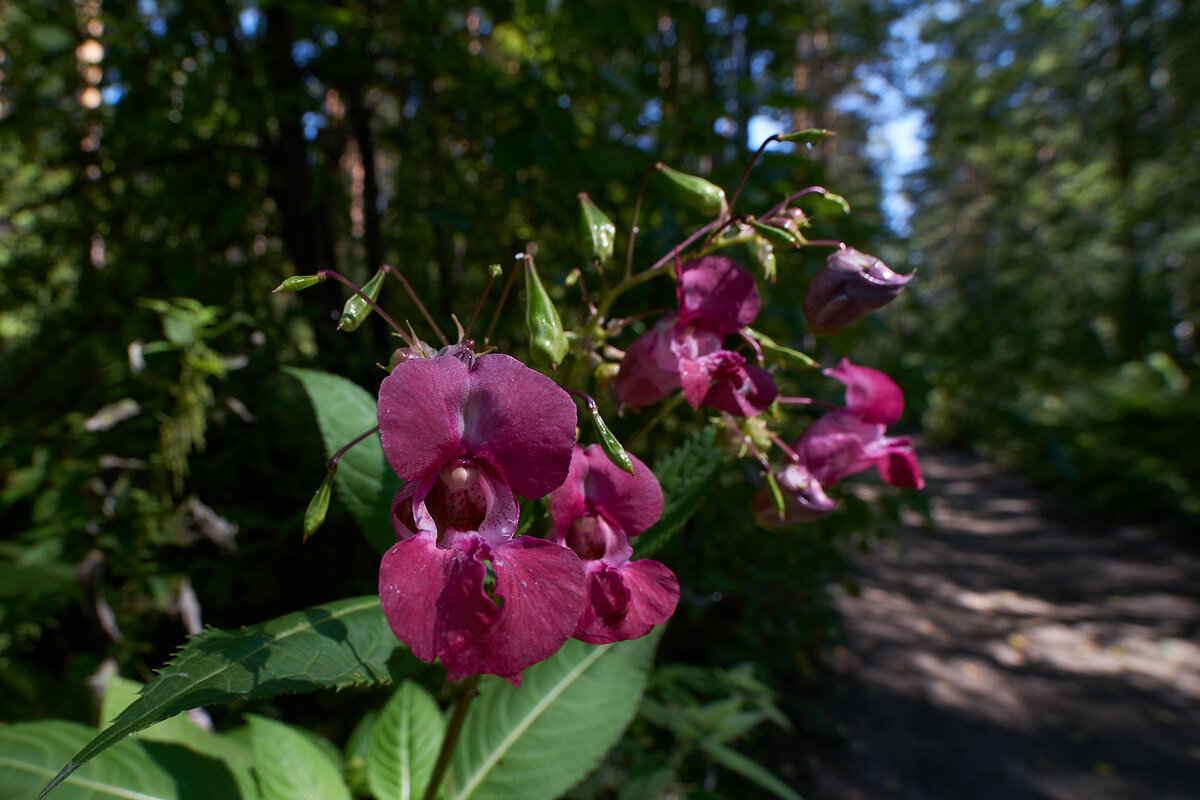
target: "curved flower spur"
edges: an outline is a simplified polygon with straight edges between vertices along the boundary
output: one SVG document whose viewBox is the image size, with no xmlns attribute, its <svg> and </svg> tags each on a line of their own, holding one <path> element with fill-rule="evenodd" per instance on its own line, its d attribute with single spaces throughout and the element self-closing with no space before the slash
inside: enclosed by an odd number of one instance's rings
<svg viewBox="0 0 1200 800">
<path fill-rule="evenodd" d="M 405 482 L 392 501 L 392 523 L 399 541 L 382 557 L 379 588 L 384 614 L 396 635 L 422 661 L 442 660 L 451 681 L 479 673 L 497 674 L 519 686 L 521 669 L 552 655 L 573 634 L 584 605 L 584 569 L 575 552 L 554 542 L 516 534 L 519 510 L 515 495 L 538 499 L 558 487 L 567 476 L 575 439 L 576 407 L 568 394 L 550 379 L 502 353 L 475 357 L 465 347 L 452 354 L 403 361 L 381 382 L 378 411 L 383 450 L 390 465 Z"/>
</svg>

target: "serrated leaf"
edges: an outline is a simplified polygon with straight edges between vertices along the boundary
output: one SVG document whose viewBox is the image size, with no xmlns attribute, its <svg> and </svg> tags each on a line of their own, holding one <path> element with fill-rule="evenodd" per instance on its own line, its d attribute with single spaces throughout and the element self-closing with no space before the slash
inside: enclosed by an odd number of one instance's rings
<svg viewBox="0 0 1200 800">
<path fill-rule="evenodd" d="M 784 800 L 803 800 L 803 798 L 767 769 L 757 762 L 741 753 L 717 742 L 707 741 L 701 744 L 701 749 L 716 763 L 734 772 Z"/>
<path fill-rule="evenodd" d="M 248 715 L 255 760 L 255 770 L 263 800 L 351 800 L 351 795 L 342 778 L 340 766 L 330 758 L 325 748 L 315 743 L 307 732 L 281 722 L 254 715 Z"/>
<path fill-rule="evenodd" d="M 377 432 L 348 450 L 340 459 L 334 481 L 338 494 L 370 543 L 381 553 L 395 544 L 395 533 L 388 518 L 390 503 L 400 481 L 387 464 Z M 362 387 L 342 377 L 328 373 L 295 367 L 284 367 L 283 371 L 299 380 L 310 400 L 328 457 L 366 431 L 377 425 L 376 399 Z"/>
<path fill-rule="evenodd" d="M 242 796 L 230 772 L 223 763 L 197 754 L 180 745 L 126 741 L 120 743 L 62 782 L 55 797 L 61 800 L 176 800 L 182 796 L 195 800 L 232 800 Z M 93 737 L 95 729 L 79 723 L 57 720 L 14 724 L 0 728 L 0 782 L 5 798 L 31 798 L 52 775 L 62 761 Z M 188 791 L 183 796 L 178 788 L 187 781 Z"/>
<path fill-rule="evenodd" d="M 391 673 L 413 657 L 397 641 L 382 613 L 377 595 L 341 600 L 285 615 L 270 621 L 232 631 L 207 630 L 188 642 L 128 708 L 106 729 L 84 746 L 43 791 L 42 797 L 78 767 L 128 735 L 190 708 L 238 699 L 268 697 L 287 692 L 303 692 L 361 684 L 391 682 Z"/>
<path fill-rule="evenodd" d="M 695 513 L 711 492 L 712 481 L 724 460 L 724 453 L 715 445 L 717 426 L 710 425 L 696 434 L 664 459 L 655 469 L 655 475 L 661 485 L 665 500 L 664 510 L 658 522 L 634 540 L 635 555 L 639 558 L 646 557 L 661 548 Z"/>
<path fill-rule="evenodd" d="M 404 681 L 386 704 L 373 731 L 367 755 L 367 779 L 370 790 L 377 800 L 417 800 L 422 797 L 432 774 L 445 731 L 445 721 L 438 705 L 432 696 L 419 685 L 411 681 Z"/>
<path fill-rule="evenodd" d="M 502 679 L 489 676 L 480 681 L 479 694 L 469 711 L 451 763 L 445 797 L 456 800 L 551 800 L 584 778 L 622 734 L 635 713 L 661 632 L 661 627 L 642 639 L 597 647 L 570 639 L 556 655 L 523 671 L 522 687 L 516 689 Z"/>
<path fill-rule="evenodd" d="M 256 797 L 257 793 L 250 771 L 253 764 L 253 755 L 248 747 L 200 727 L 185 713 L 164 720 L 132 735 L 136 740 L 181 745 L 201 755 L 220 759 L 228 766 L 239 788 L 242 797 Z M 118 676 L 113 676 L 106 685 L 99 718 L 102 728 L 135 701 L 145 684 Z"/>
</svg>

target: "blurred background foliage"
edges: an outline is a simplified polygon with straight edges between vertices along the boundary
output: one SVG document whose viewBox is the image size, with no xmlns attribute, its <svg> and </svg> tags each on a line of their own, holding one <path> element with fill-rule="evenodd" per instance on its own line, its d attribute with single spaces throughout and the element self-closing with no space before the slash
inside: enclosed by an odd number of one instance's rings
<svg viewBox="0 0 1200 800">
<path fill-rule="evenodd" d="M 285 363 L 335 371 L 373 388 L 394 339 L 375 321 L 349 336 L 334 329 L 346 291 L 330 282 L 294 297 L 269 293 L 283 276 L 332 268 L 361 283 L 384 261 L 406 273 L 439 321 L 469 317 L 492 265 L 535 247 L 541 274 L 556 284 L 585 262 L 576 234 L 577 192 L 585 191 L 618 222 L 620 254 L 638 184 L 655 159 L 733 188 L 753 148 L 773 131 L 828 126 L 839 134 L 815 150 L 770 149 L 755 170 L 738 209 L 760 211 L 796 189 L 819 182 L 851 200 L 853 216 L 816 215 L 812 238 L 839 238 L 920 276 L 893 306 L 819 343 L 806 334 L 798 306 L 822 253 L 783 253 L 758 327 L 831 363 L 841 354 L 895 373 L 927 435 L 998 458 L 1116 518 L 1192 524 L 1200 515 L 1200 465 L 1185 443 L 1200 434 L 1196 363 L 1200 45 L 1196 10 L 1178 0 L 923 3 L 856 0 L 494 2 L 460 7 L 418 2 L 245 2 L 241 0 L 32 0 L 0 6 L 0 705 L 4 718 L 90 717 L 87 679 L 106 663 L 141 681 L 198 625 L 234 626 L 376 587 L 377 557 L 336 503 L 322 533 L 300 547 L 300 514 L 322 475 L 321 443 L 300 386 L 277 370 Z M 786 686 L 813 672 L 814 656 L 838 635 L 824 587 L 844 576 L 844 547 L 883 534 L 909 499 L 847 497 L 841 512 L 817 526 L 767 533 L 747 519 L 753 470 L 725 475 L 730 501 L 711 508 L 662 553 L 688 589 L 663 657 L 723 667 L 754 661 L 769 686 Z M 896 99 L 923 119 L 924 161 L 905 177 L 889 163 L 881 116 Z M 649 264 L 701 221 L 648 193 L 636 258 Z M 510 303 L 498 331 L 499 346 L 521 353 L 520 303 Z M 382 305 L 431 340 L 409 299 L 392 287 Z M 670 285 L 634 291 L 637 309 L 670 307 Z M 837 399 L 837 388 L 801 375 L 785 391 Z M 673 442 L 666 437 L 643 455 L 652 464 Z M 568 321 L 578 297 L 556 288 Z M 794 719 L 804 711 L 786 696 L 779 702 Z M 640 420 L 614 422 L 626 436 Z"/>
</svg>

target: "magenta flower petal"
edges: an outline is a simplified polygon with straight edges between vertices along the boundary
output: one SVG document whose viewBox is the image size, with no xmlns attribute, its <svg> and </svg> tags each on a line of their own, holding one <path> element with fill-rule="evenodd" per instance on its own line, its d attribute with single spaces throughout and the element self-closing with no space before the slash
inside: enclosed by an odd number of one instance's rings
<svg viewBox="0 0 1200 800">
<path fill-rule="evenodd" d="M 544 496 L 560 484 L 566 476 L 577 423 L 576 407 L 569 395 L 550 378 L 529 368 L 507 355 L 489 354 L 477 358 L 472 372 L 471 395 L 463 413 L 465 424 L 463 440 L 471 454 L 489 457 L 502 471 L 513 491 L 518 495 L 534 498 Z"/>
<path fill-rule="evenodd" d="M 878 259 L 851 248 L 844 248 L 831 254 L 810 285 L 803 306 L 805 316 L 813 333 L 820 334 L 832 333 L 871 310 L 882 306 L 898 296 L 913 275 L 898 275 Z"/>
<path fill-rule="evenodd" d="M 514 493 L 539 498 L 557 486 L 566 476 L 576 423 L 575 402 L 551 379 L 502 354 L 488 354 L 473 360 L 473 366 L 449 354 L 431 359 L 414 359 L 398 364 L 381 385 L 378 409 L 384 453 L 399 476 L 406 481 L 426 478 L 458 456 L 476 457 L 497 467 Z"/>
<path fill-rule="evenodd" d="M 760 310 L 761 301 L 753 275 L 730 259 L 716 254 L 684 263 L 680 276 L 678 290 L 680 319 L 683 324 L 705 329 L 723 335 L 732 333 L 752 323 Z"/>
<path fill-rule="evenodd" d="M 677 316 L 670 314 L 658 322 L 654 328 L 638 337 L 627 349 L 616 380 L 618 396 L 623 403 L 636 407 L 654 405 L 680 386 L 677 358 L 671 350 Z"/>
<path fill-rule="evenodd" d="M 875 464 L 875 459 L 866 452 L 867 443 L 880 439 L 885 426 L 865 422 L 852 412 L 842 409 L 827 413 L 814 422 L 797 441 L 793 447 L 803 464 L 823 487 L 829 487 L 848 476 L 866 469 Z"/>
<path fill-rule="evenodd" d="M 568 549 L 542 539 L 519 537 L 491 549 L 492 566 L 496 577 L 494 593 L 503 603 L 488 626 L 469 642 L 442 659 L 451 681 L 473 674 L 485 673 L 503 676 L 516 686 L 520 685 L 520 670 L 553 655 L 572 634 L 585 600 L 585 578 L 582 565 L 577 556 Z"/>
<path fill-rule="evenodd" d="M 875 466 L 884 482 L 893 486 L 909 488 L 924 488 L 924 481 L 914 450 L 908 437 L 883 438 L 878 442 L 868 446 L 867 452 L 874 457 Z"/>
<path fill-rule="evenodd" d="M 420 659 L 427 662 L 457 651 L 474 639 L 486 628 L 496 613 L 495 605 L 483 590 L 485 569 L 481 553 L 487 550 L 486 542 L 474 536 L 460 546 L 447 549 L 439 548 L 429 537 L 417 536 L 397 543 L 385 553 L 380 566 L 379 590 L 383 611 L 395 635 Z"/>
<path fill-rule="evenodd" d="M 587 588 L 588 601 L 574 633 L 574 638 L 593 644 L 602 644 L 639 638 L 650 632 L 653 627 L 667 621 L 675 610 L 679 597 L 679 584 L 673 572 L 661 563 L 649 560 L 640 560 L 615 567 L 600 564 L 589 571 Z"/>
<path fill-rule="evenodd" d="M 399 363 L 381 383 L 378 404 L 378 415 L 383 449 L 389 463 L 402 480 L 411 481 L 427 477 L 440 469 L 450 459 L 462 454 L 463 410 L 470 395 L 471 378 L 468 366 L 456 358 L 442 357 L 433 359 L 415 358 Z"/>
<path fill-rule="evenodd" d="M 593 444 L 584 449 L 577 445 L 572 456 L 571 468 L 566 480 L 560 488 L 551 493 L 550 500 L 551 517 L 556 528 L 565 532 L 575 520 L 587 515 L 589 507 L 622 529 L 627 536 L 638 535 L 656 522 L 661 515 L 664 503 L 661 489 L 651 470 L 638 458 L 629 454 L 635 472 L 631 475 L 614 465 L 599 445 Z"/>
<path fill-rule="evenodd" d="M 462 537 L 453 547 L 442 549 L 422 535 L 398 543 L 386 553 L 381 564 L 379 589 L 383 610 L 393 632 L 419 658 L 428 662 L 440 657 L 451 681 L 479 672 L 500 675 L 519 686 L 521 669 L 554 654 L 572 633 L 583 605 L 585 579 L 581 563 L 570 550 L 540 539 L 521 538 L 493 547 L 479 536 Z M 496 576 L 495 595 L 503 601 L 499 608 L 484 589 L 485 561 L 490 560 Z"/>
<path fill-rule="evenodd" d="M 846 385 L 845 408 L 859 416 L 865 421 L 889 425 L 896 422 L 903 412 L 904 400 L 900 388 L 885 374 L 877 370 L 852 364 L 849 359 L 843 358 L 835 369 L 825 370 L 825 374 L 835 378 Z"/>
<path fill-rule="evenodd" d="M 742 365 L 730 367 L 723 367 L 714 376 L 716 380 L 703 399 L 703 405 L 715 407 L 737 417 L 750 417 L 760 414 L 773 403 L 778 394 L 778 390 L 770 374 L 760 367 L 753 365 Z"/>
</svg>

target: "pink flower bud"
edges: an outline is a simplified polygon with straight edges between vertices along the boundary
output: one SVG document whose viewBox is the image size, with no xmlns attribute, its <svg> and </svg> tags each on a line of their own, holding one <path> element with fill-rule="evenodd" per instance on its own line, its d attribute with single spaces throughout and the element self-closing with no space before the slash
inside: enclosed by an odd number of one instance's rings
<svg viewBox="0 0 1200 800">
<path fill-rule="evenodd" d="M 869 311 L 884 305 L 896 297 L 913 276 L 895 273 L 880 260 L 851 248 L 844 248 L 831 254 L 810 285 L 804 303 L 804 312 L 813 333 L 820 334 L 831 334 Z"/>
</svg>

